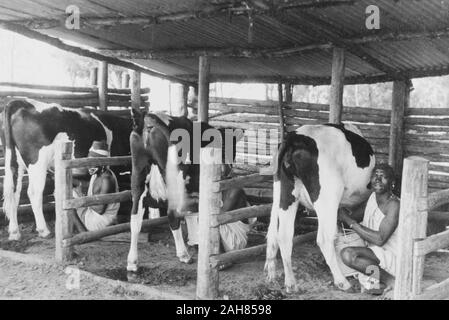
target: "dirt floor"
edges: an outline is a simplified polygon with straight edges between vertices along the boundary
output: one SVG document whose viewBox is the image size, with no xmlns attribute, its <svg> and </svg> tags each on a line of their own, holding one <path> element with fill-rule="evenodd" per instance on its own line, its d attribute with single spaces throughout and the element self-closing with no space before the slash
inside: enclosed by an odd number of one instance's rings
<svg viewBox="0 0 449 320">
<path fill-rule="evenodd" d="M 153 232 L 149 243 L 146 232 L 141 234 L 139 246 L 139 263 L 141 268 L 137 278 L 138 285 L 127 283 L 126 260 L 129 247 L 129 233 L 113 236 L 88 244 L 77 246 L 75 250 L 76 256 L 69 268 L 79 268 L 82 273 L 79 288 L 68 290 L 67 283 L 70 279 L 65 266 L 54 264 L 54 239 L 39 239 L 30 224 L 22 225 L 22 240 L 18 242 L 8 242 L 6 228 L 0 229 L 0 274 L 0 299 L 177 299 L 191 299 L 195 298 L 196 272 L 196 263 L 188 265 L 179 263 L 175 256 L 174 240 L 167 228 L 159 228 Z M 283 285 L 283 274 L 282 263 L 279 258 L 277 265 L 278 271 L 277 283 L 268 285 L 265 281 L 263 270 L 264 262 L 263 256 L 246 263 L 235 265 L 220 273 L 220 298 L 225 299 L 269 300 L 280 299 L 363 300 L 374 299 L 378 297 L 359 293 L 344 293 L 334 288 L 331 284 L 332 278 L 330 272 L 318 247 L 313 243 L 307 243 L 295 247 L 292 260 L 296 277 L 301 289 L 297 294 L 286 294 Z M 449 252 L 439 252 L 429 255 L 426 260 L 425 277 L 427 286 L 449 277 Z M 25 253 L 22 257 L 34 257 L 29 262 L 21 259 L 12 259 L 4 254 L 9 251 Z M 265 240 L 259 235 L 251 235 L 250 240 L 251 244 L 259 244 Z M 196 261 L 197 253 L 194 247 L 188 248 Z M 36 262 L 36 258 L 47 263 Z M 103 277 L 111 280 L 102 282 Z"/>
</svg>

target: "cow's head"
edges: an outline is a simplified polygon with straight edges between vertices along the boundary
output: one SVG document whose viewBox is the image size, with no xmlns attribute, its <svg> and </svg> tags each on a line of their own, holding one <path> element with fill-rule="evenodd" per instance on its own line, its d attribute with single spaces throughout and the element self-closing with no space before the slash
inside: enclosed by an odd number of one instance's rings
<svg viewBox="0 0 449 320">
<path fill-rule="evenodd" d="M 144 148 L 148 151 L 151 156 L 153 161 L 159 166 L 161 172 L 165 172 L 165 168 L 167 159 L 167 150 L 170 143 L 170 134 L 168 126 L 159 117 L 154 114 L 145 112 L 141 112 L 135 109 L 132 109 L 133 126 L 133 130 L 142 137 Z"/>
</svg>

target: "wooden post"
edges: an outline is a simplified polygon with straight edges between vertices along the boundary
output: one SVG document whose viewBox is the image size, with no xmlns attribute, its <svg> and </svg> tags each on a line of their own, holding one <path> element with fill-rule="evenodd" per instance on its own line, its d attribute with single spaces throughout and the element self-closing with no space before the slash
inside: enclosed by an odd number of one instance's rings
<svg viewBox="0 0 449 320">
<path fill-rule="evenodd" d="M 99 81 L 98 85 L 99 103 L 100 110 L 106 111 L 107 110 L 108 102 L 108 65 L 105 61 L 101 61 L 99 65 Z"/>
<path fill-rule="evenodd" d="M 122 88 L 130 88 L 130 76 L 128 72 L 123 72 L 122 75 L 122 80 L 121 78 L 122 84 Z"/>
<path fill-rule="evenodd" d="M 330 99 L 329 103 L 330 107 L 329 119 L 329 123 L 337 124 L 341 123 L 343 103 L 344 80 L 345 62 L 345 50 L 341 48 L 334 48 L 333 52 L 332 71 L 332 75 L 330 93 Z"/>
<path fill-rule="evenodd" d="M 389 142 L 389 155 L 388 162 L 395 170 L 395 172 L 401 172 L 403 159 L 403 138 L 404 116 L 408 103 L 410 91 L 409 81 L 400 80 L 402 81 L 394 81 L 393 84 L 392 109 L 391 116 L 390 137 Z"/>
<path fill-rule="evenodd" d="M 283 102 L 283 96 L 282 83 L 278 83 L 278 112 L 279 116 L 280 132 L 280 137 L 282 142 L 283 140 L 283 139 L 285 135 L 285 125 L 284 121 Z"/>
<path fill-rule="evenodd" d="M 187 95 L 186 88 L 188 91 L 188 86 L 184 86 L 184 85 L 176 83 L 172 83 L 170 84 L 171 92 L 171 96 L 170 100 L 171 106 L 170 105 L 171 114 L 174 116 L 186 116 L 188 115 L 187 106 Z"/>
<path fill-rule="evenodd" d="M 199 92 L 198 85 L 195 85 L 193 88 L 193 95 L 191 103 L 192 111 L 193 114 L 196 115 L 198 114 L 198 98 Z"/>
<path fill-rule="evenodd" d="M 183 95 L 182 99 L 182 103 L 183 107 L 181 115 L 188 116 L 188 102 L 189 86 L 184 84 L 183 86 L 182 95 Z"/>
<path fill-rule="evenodd" d="M 209 84 L 210 62 L 209 57 L 205 56 L 199 56 L 199 76 L 198 85 L 199 89 L 198 100 L 198 121 L 203 122 L 208 122 L 209 97 Z"/>
<path fill-rule="evenodd" d="M 197 299 L 214 299 L 218 297 L 218 268 L 212 267 L 210 259 L 211 255 L 218 255 L 220 246 L 220 236 L 218 227 L 211 227 L 211 223 L 216 220 L 214 217 L 220 213 L 221 201 L 221 192 L 213 190 L 218 190 L 218 182 L 221 178 L 221 157 L 217 157 L 220 153 L 218 150 L 211 147 L 201 148 L 200 169 L 199 212 L 199 233 L 201 236 L 199 240 L 198 255 L 197 280 L 197 291 L 196 293 Z M 209 160 L 212 153 L 215 157 L 213 163 Z"/>
<path fill-rule="evenodd" d="M 287 82 L 285 84 L 285 102 L 290 103 L 292 102 L 292 90 L 293 88 L 291 83 Z"/>
<path fill-rule="evenodd" d="M 421 272 L 422 276 L 422 267 L 419 267 L 421 270 L 413 270 L 413 246 L 416 239 L 424 238 L 426 234 L 427 214 L 427 204 L 428 160 L 417 157 L 410 157 L 404 160 L 404 166 L 403 170 L 399 221 L 398 228 L 398 249 L 396 260 L 396 274 L 394 294 L 394 300 L 410 299 L 412 297 L 414 284 L 413 277 L 416 271 Z"/>
<path fill-rule="evenodd" d="M 135 71 L 133 70 L 131 74 L 131 105 L 133 109 L 135 109 L 139 110 L 141 105 L 141 96 L 140 92 L 141 88 L 141 74 L 139 71 Z"/>
<path fill-rule="evenodd" d="M 63 240 L 70 237 L 70 223 L 69 218 L 70 210 L 64 210 L 63 207 L 65 200 L 72 198 L 72 172 L 63 165 L 63 161 L 72 158 L 73 150 L 73 142 L 58 142 L 55 154 L 55 189 L 54 193 L 55 203 L 55 257 L 56 261 L 63 262 L 70 260 L 72 255 L 72 247 L 63 247 Z"/>
<path fill-rule="evenodd" d="M 90 74 L 90 85 L 93 86 L 97 86 L 98 84 L 98 68 L 96 67 L 92 68 L 91 67 Z"/>
</svg>

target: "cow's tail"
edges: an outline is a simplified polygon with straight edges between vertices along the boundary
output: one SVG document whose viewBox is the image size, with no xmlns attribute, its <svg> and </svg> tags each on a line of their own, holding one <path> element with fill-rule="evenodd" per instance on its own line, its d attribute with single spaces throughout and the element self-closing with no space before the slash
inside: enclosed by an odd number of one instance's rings
<svg viewBox="0 0 449 320">
<path fill-rule="evenodd" d="M 3 115 L 4 135 L 4 140 L 5 170 L 3 189 L 3 209 L 8 219 L 10 219 L 12 212 L 17 209 L 19 199 L 16 195 L 18 192 L 20 196 L 20 190 L 21 186 L 18 182 L 19 164 L 17 160 L 17 155 L 15 143 L 11 131 L 11 116 L 17 109 L 17 108 L 13 101 L 5 106 Z"/>
</svg>

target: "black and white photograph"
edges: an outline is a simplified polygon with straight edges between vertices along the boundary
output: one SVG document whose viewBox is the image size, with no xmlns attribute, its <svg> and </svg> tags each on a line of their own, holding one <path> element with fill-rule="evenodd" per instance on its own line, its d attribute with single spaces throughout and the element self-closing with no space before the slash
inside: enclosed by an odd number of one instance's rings
<svg viewBox="0 0 449 320">
<path fill-rule="evenodd" d="M 205 318 L 224 316 L 277 316 L 283 311 L 276 303 L 309 300 L 449 300 L 449 0 L 0 0 L 0 300 L 172 300 L 166 315 Z"/>
</svg>

